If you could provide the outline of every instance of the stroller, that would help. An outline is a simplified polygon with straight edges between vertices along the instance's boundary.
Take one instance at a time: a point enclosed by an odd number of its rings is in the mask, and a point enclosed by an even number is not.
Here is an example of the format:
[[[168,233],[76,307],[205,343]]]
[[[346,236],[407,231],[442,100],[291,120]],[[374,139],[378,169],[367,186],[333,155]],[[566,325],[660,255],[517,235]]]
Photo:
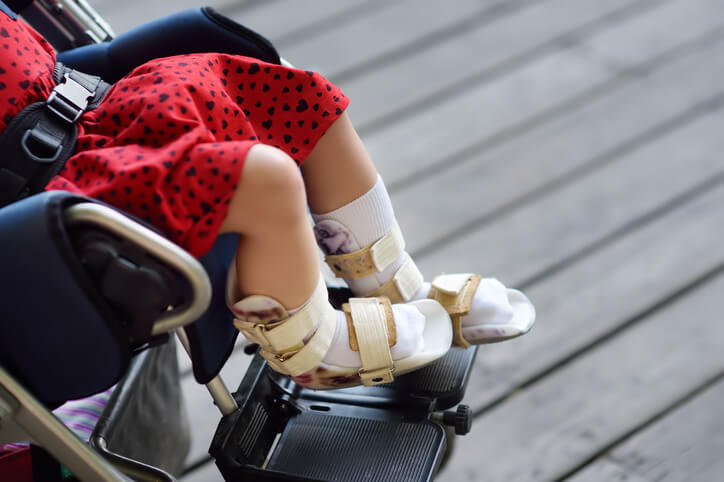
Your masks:
[[[327,391],[308,390],[271,370],[252,344],[245,349],[253,359],[237,389],[231,393],[217,375],[233,350],[237,334],[224,301],[226,275],[237,242],[234,235],[222,235],[209,253],[198,261],[144,225],[99,201],[57,190],[29,196],[0,208],[0,294],[3,306],[0,327],[0,443],[30,439],[34,480],[61,480],[61,464],[80,480],[169,480],[182,471],[189,431],[179,386],[175,344],[167,342],[176,334],[190,355],[196,381],[207,386],[222,416],[208,450],[225,480],[345,480],[431,480],[438,470],[455,434],[468,433],[472,417],[462,400],[477,348],[453,348],[438,362],[384,385]],[[53,44],[63,65],[113,82],[149,59],[187,53],[214,51],[244,55],[277,64],[285,62],[267,39],[208,8],[191,9],[141,26],[118,37],[83,0],[0,1],[20,14]],[[49,411],[63,402],[99,392],[117,384],[86,446]],[[68,86],[59,96],[71,109],[85,103]],[[345,288],[332,288],[329,297],[338,306],[351,295]],[[44,303],[34,301],[36,292],[44,293]]]

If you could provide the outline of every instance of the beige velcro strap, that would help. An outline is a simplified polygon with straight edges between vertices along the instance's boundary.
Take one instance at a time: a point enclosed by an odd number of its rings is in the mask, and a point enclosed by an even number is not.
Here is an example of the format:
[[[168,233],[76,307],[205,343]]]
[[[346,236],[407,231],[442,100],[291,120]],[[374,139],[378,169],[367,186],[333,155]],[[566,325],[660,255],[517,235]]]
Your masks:
[[[336,312],[326,300],[315,332],[300,349],[280,354],[273,353],[262,349],[260,353],[274,370],[280,373],[291,376],[297,376],[314,369],[318,366],[328,351],[334,336],[336,325]]]
[[[249,340],[260,345],[264,350],[279,354],[302,348],[304,340],[314,329],[329,304],[327,294],[327,287],[321,275],[317,286],[308,303],[291,316],[283,320],[271,323],[263,323],[235,319],[234,324]]]
[[[389,299],[385,297],[377,297],[384,311],[385,317],[388,341],[388,346],[393,347],[397,342],[397,335],[393,312],[391,303]],[[350,303],[346,303],[341,306],[346,316],[348,329],[349,346],[351,350],[359,352],[360,351],[358,339],[357,338],[351,313]]]
[[[468,314],[470,311],[475,293],[482,278],[482,275],[466,273],[464,274],[452,274],[440,275],[433,280],[428,298],[438,301],[446,310],[450,316],[453,326],[454,345],[466,348],[472,345],[462,336],[462,317]]]
[[[338,277],[346,279],[356,279],[382,271],[393,262],[404,252],[405,243],[399,226],[396,222],[392,230],[374,243],[360,250],[350,253],[339,255],[326,255],[325,260],[334,274]]]
[[[389,300],[381,300],[377,298],[350,298],[349,302],[351,316],[358,343],[362,366],[358,372],[363,385],[374,385],[392,382],[393,378],[394,366],[389,346],[387,327],[388,314],[382,303],[389,303]]]
[[[404,263],[389,281],[376,290],[366,295],[368,297],[387,297],[394,303],[407,302],[417,293],[424,283],[424,278],[414,262],[409,255]]]

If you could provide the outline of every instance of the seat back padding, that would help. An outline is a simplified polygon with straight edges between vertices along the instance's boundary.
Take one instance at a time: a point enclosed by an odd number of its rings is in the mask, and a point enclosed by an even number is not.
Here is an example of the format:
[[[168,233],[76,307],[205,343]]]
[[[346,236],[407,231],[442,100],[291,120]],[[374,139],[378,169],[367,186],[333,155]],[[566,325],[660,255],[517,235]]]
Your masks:
[[[0,209],[0,357],[0,362],[43,402],[52,403],[83,397],[104,390],[120,379],[127,368],[130,357],[129,343],[121,324],[89,285],[90,281],[74,254],[63,219],[63,209],[73,203],[89,200],[64,192],[57,191],[43,193],[17,202]]]
[[[195,379],[200,383],[207,383],[218,374],[233,350],[235,341],[239,333],[233,324],[233,317],[230,311],[226,306],[225,298],[227,274],[238,244],[239,236],[235,234],[225,234],[218,237],[212,249],[199,260],[205,269],[211,282],[213,295],[209,308],[197,321],[185,327],[189,339]]]

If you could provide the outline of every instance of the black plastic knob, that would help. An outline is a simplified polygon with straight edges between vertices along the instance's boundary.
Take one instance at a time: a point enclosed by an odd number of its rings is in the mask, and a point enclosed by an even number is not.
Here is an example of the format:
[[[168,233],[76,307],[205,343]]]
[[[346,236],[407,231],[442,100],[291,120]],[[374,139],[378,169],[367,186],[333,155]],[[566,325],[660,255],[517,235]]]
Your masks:
[[[450,410],[443,412],[443,424],[454,427],[455,433],[458,435],[465,435],[470,432],[472,423],[472,415],[469,406],[463,404],[459,404],[455,412]]]

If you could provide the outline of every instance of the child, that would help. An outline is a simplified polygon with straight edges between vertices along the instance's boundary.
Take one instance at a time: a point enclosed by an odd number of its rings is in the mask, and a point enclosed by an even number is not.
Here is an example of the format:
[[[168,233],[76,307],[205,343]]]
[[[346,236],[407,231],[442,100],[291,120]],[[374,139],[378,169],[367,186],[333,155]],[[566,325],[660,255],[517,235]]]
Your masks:
[[[458,346],[495,342],[521,335],[530,329],[536,317],[531,303],[519,292],[507,289],[496,280],[473,275],[444,275],[427,284],[406,251],[385,187],[346,114],[348,100],[340,90],[318,74],[225,54],[196,54],[153,60],[135,69],[112,87],[98,107],[79,118],[76,151],[45,189],[61,189],[92,196],[147,221],[198,258],[209,250],[218,234],[231,231],[241,235],[226,294],[238,329],[249,339],[260,344],[271,367],[307,387],[325,388],[389,382],[397,375],[419,368],[442,356],[453,342]],[[24,23],[0,13],[0,105],[4,107],[0,130],[27,105],[47,99],[55,85],[53,80],[54,52],[47,42]],[[317,241],[327,255],[327,261],[336,274],[346,280],[356,297],[341,311],[330,306],[318,264]],[[307,204],[313,213],[314,229],[308,223]]]

